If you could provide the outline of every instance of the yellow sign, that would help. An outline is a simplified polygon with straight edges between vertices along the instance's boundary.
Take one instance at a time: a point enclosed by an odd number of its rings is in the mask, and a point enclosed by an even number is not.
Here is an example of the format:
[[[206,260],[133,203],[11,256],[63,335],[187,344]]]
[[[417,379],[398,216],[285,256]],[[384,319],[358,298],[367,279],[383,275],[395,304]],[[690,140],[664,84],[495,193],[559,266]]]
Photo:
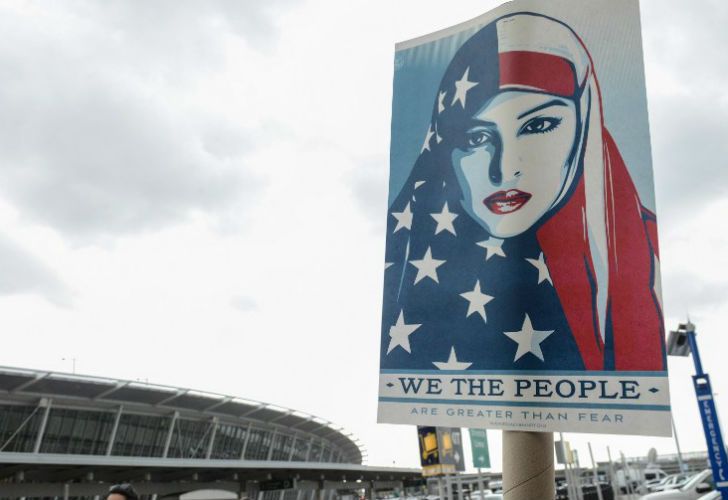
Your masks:
[[[453,474],[457,471],[454,464],[438,464],[436,465],[423,466],[423,471],[422,473],[424,477],[431,476],[449,474]]]

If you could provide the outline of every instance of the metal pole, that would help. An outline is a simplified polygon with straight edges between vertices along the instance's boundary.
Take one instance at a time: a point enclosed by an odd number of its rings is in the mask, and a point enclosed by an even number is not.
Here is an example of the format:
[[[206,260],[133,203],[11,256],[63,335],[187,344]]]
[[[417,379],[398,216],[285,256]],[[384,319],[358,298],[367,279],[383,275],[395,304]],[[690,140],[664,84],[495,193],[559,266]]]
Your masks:
[[[123,405],[120,405],[117,411],[109,440],[106,451],[106,456],[111,456],[116,438],[120,422],[121,417],[123,412]]]
[[[478,488],[480,492],[480,499],[484,498],[484,483],[481,468],[477,468],[477,472],[478,476],[477,475]]]
[[[450,500],[455,500],[454,498],[452,484],[451,478],[449,474],[445,476],[446,489],[447,493],[447,499]]]
[[[618,495],[617,487],[615,487],[616,479],[615,472],[611,455],[610,447],[607,445],[607,450],[609,462],[610,481],[613,493],[613,497],[616,499]]]
[[[172,439],[176,421],[179,415],[179,412],[175,411],[172,416],[169,429],[166,438],[163,453],[163,458],[167,458],[169,451]]]
[[[588,442],[588,446],[592,467],[593,475],[597,492],[598,500],[604,500],[599,482],[599,477],[596,464],[594,458],[592,449],[590,441]]]
[[[570,489],[569,498],[571,499],[582,500],[583,496],[580,485],[579,479],[577,474],[573,468],[573,464],[567,463],[566,465],[569,476],[568,483]]]
[[[270,447],[267,454],[267,461],[271,461],[273,453],[275,444],[275,440],[277,436],[277,429],[274,429],[271,438],[270,443]]]
[[[288,457],[288,461],[292,461],[293,459],[296,443],[297,438],[298,438],[297,434],[294,433],[290,447],[290,452]]]
[[[675,443],[676,444],[678,460],[680,472],[682,473],[686,472],[686,471],[682,457],[681,451],[679,443],[678,436],[674,419],[672,412],[670,412],[671,420],[673,431]]]
[[[688,322],[686,326],[686,332],[697,374],[692,377],[701,416],[711,467],[716,488],[724,498],[728,497],[728,455],[722,436],[722,432],[712,391],[709,375],[703,372],[698,349],[694,325]]]
[[[688,329],[686,333],[695,367],[696,375],[704,375],[701,361],[697,345],[695,332],[693,327],[690,325],[693,329]]]
[[[241,448],[240,460],[244,460],[247,447],[249,441],[252,428],[252,423],[249,423],[247,427],[245,438],[242,449]]]
[[[45,399],[45,409],[40,426],[37,433],[33,453],[39,453],[47,424],[52,403],[52,399]]]
[[[205,456],[206,459],[210,459],[212,455],[217,430],[219,421],[217,417],[213,417],[211,422],[212,428]]]
[[[576,491],[574,487],[572,475],[568,463],[568,459],[564,465],[564,472],[567,484],[568,499],[573,500],[577,498],[575,491]]]
[[[624,475],[625,479],[626,489],[630,499],[631,499],[633,495],[633,491],[631,474],[630,468],[629,470],[626,459],[623,453],[621,451],[620,453],[623,466]]]
[[[442,478],[438,476],[437,480],[438,484],[439,499],[442,500],[444,500],[444,496],[445,494],[443,486],[443,482]]]
[[[572,467],[571,466],[571,453],[566,453],[570,450],[567,449],[565,440],[562,432],[559,433],[559,438],[562,444],[562,448],[564,456],[564,469],[567,482],[567,490],[569,498],[570,499],[580,500],[580,490]]]
[[[504,500],[517,500],[552,499],[555,495],[554,445],[552,432],[543,432],[503,431],[503,490]]]

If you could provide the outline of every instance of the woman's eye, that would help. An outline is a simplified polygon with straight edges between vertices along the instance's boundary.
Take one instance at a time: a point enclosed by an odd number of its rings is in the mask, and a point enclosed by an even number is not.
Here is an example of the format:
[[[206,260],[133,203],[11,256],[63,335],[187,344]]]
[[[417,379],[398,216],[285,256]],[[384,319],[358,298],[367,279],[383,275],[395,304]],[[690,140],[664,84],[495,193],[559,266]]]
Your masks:
[[[466,134],[466,141],[468,147],[477,147],[482,145],[488,142],[491,136],[485,131],[471,131]]]
[[[561,122],[561,118],[551,117],[536,117],[531,119],[522,126],[519,132],[519,135],[528,134],[539,134],[549,132],[557,128]]]

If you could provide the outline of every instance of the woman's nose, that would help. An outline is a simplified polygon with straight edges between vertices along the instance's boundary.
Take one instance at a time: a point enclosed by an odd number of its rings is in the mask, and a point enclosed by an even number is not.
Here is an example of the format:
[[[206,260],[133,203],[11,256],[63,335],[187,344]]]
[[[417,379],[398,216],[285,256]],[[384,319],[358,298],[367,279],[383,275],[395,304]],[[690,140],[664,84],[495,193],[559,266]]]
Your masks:
[[[503,179],[502,164],[502,153],[503,147],[501,139],[498,135],[494,135],[491,139],[493,143],[493,152],[491,156],[489,168],[489,178],[492,184],[497,186],[501,184]]]
[[[492,183],[497,186],[521,176],[520,164],[521,164],[519,155],[515,148],[505,148],[500,139],[496,145],[496,150],[491,159],[491,163],[489,167],[489,178]]]

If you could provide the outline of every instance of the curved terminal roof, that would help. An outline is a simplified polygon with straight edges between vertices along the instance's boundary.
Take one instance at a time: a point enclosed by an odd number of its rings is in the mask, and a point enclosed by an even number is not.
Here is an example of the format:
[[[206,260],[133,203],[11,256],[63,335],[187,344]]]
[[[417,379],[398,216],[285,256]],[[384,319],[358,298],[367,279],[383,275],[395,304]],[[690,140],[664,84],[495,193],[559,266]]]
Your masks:
[[[176,410],[182,415],[202,417],[209,416],[232,422],[258,423],[263,426],[282,427],[293,431],[320,437],[345,450],[347,463],[362,463],[366,456],[363,446],[351,433],[327,420],[296,410],[258,401],[231,396],[182,388],[135,381],[0,366],[0,391],[15,400],[26,401],[46,397],[56,401],[83,402],[87,406],[110,408],[120,405],[154,413],[168,413]]]

